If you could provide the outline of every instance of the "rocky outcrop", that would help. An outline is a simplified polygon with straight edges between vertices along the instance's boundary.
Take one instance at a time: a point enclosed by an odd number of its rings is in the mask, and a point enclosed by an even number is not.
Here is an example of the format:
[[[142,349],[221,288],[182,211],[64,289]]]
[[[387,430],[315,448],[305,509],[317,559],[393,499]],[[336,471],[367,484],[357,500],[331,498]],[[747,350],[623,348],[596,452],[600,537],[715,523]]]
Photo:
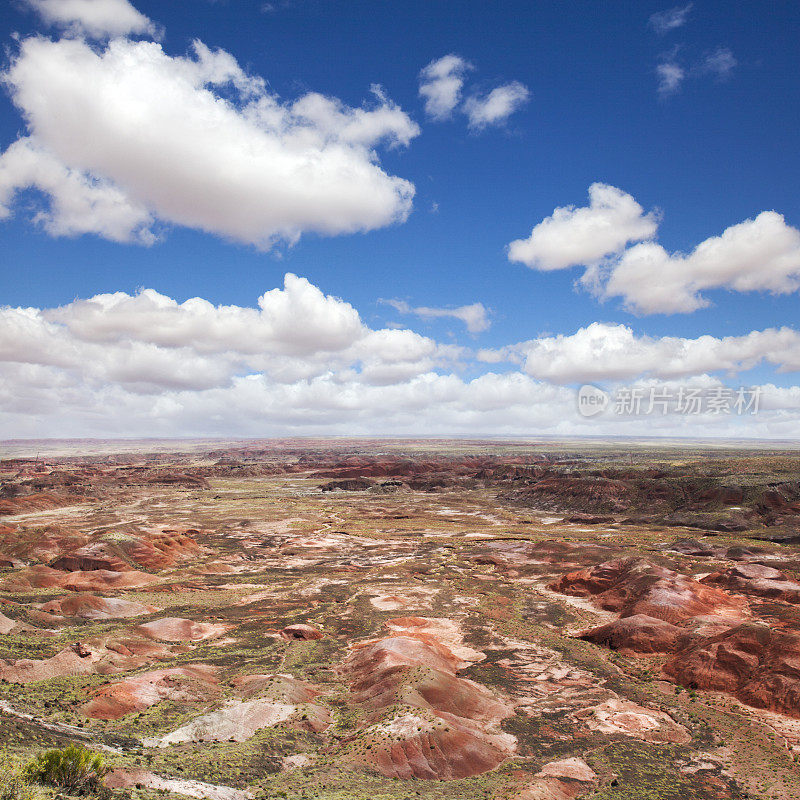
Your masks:
[[[125,618],[145,615],[159,611],[157,607],[119,598],[110,598],[89,594],[79,593],[48,602],[40,606],[41,611],[65,616],[92,620]]]
[[[144,710],[164,700],[182,702],[213,701],[221,695],[221,688],[217,676],[218,668],[207,664],[196,664],[188,666],[155,670],[139,674],[118,682],[114,682],[95,691],[91,699],[79,709],[87,717],[104,720],[116,720],[130,713]]]
[[[767,709],[800,718],[800,636],[797,632],[777,629],[760,623],[745,623],[718,635],[700,641],[680,651],[664,665],[664,672],[677,682],[691,688],[725,691],[754,707]]]
[[[674,623],[704,614],[715,613],[734,614],[741,611],[747,603],[740,598],[733,597],[715,586],[710,586],[668,569],[654,565],[644,559],[632,557],[599,564],[590,568],[566,574],[549,586],[555,591],[579,597],[590,597],[602,608],[620,613],[623,617],[643,615]]]
[[[578,638],[627,654],[673,653],[677,648],[679,642],[686,633],[683,629],[668,622],[642,614],[621,618],[607,624],[584,631]]]
[[[98,674],[109,675],[128,670],[140,668],[157,660],[162,660],[171,656],[170,651],[166,648],[136,637],[109,637],[76,643],[64,649],[52,657],[44,659],[22,659],[6,662],[0,660],[0,679],[10,683],[25,684],[80,674]]]
[[[780,600],[791,603],[800,603],[800,583],[792,580],[783,573],[774,568],[758,564],[738,564],[724,570],[712,573],[701,579],[702,583],[710,585],[720,586],[732,591],[753,596]]]
[[[323,638],[324,634],[316,628],[312,626],[304,624],[295,624],[283,628],[280,632],[281,637],[287,640],[313,640]]]
[[[372,488],[376,482],[362,478],[349,478],[351,479],[335,480],[319,486],[320,490],[324,492],[339,491],[363,491]]]
[[[515,738],[499,730],[499,723],[513,713],[513,707],[479,684],[457,676],[458,671],[469,662],[462,658],[480,659],[481,654],[454,641],[452,623],[448,620],[429,620],[425,618],[401,618],[388,623],[394,635],[357,644],[341,668],[342,675],[349,682],[352,701],[368,712],[367,723],[351,746],[350,755],[354,761],[390,777],[436,779],[463,778],[493,769],[515,751]]]
[[[170,617],[156,620],[137,626],[132,630],[137,634],[152,639],[171,642],[192,641],[201,641],[219,637],[229,630],[230,626],[222,623],[210,623],[196,622],[184,618]]]

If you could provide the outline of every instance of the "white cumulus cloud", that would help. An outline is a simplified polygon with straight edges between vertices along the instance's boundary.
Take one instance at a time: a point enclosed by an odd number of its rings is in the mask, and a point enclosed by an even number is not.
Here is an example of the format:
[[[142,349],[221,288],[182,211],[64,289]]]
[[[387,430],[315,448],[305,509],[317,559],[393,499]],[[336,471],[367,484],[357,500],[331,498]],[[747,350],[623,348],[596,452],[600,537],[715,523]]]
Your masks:
[[[764,211],[754,218],[729,227],[720,235],[703,240],[690,254],[670,253],[658,243],[650,242],[635,245],[622,254],[598,285],[590,274],[589,281],[601,297],[621,297],[628,308],[636,313],[687,313],[710,305],[702,290],[725,289],[741,292],[764,291],[776,294],[787,294],[800,289],[800,231],[787,224],[783,216],[775,211]]]
[[[769,329],[731,337],[663,338],[636,335],[630,327],[595,322],[571,334],[544,336],[494,351],[481,351],[476,361],[467,350],[444,345],[410,330],[370,329],[350,303],[326,293],[299,276],[286,274],[283,286],[265,291],[254,306],[216,305],[200,297],[181,302],[152,290],[112,293],[76,300],[58,308],[0,308],[0,437],[85,436],[256,436],[300,434],[439,435],[633,434],[786,436],[800,419],[800,388],[765,383],[761,413],[745,418],[629,415],[586,420],[577,413],[576,390],[566,384],[603,380],[610,390],[625,385],[646,391],[689,386],[711,392],[723,385],[714,372],[730,376],[762,364],[781,372],[800,369],[800,333],[791,328]],[[510,360],[520,365],[508,371],[480,371],[482,364]],[[475,375],[467,380],[459,373],[463,368]]]
[[[128,0],[24,0],[28,5],[37,11],[46,23],[66,30],[72,34],[84,34],[94,38],[116,37],[137,34],[155,36],[159,33],[157,27],[150,19],[134,8]]]
[[[590,264],[621,250],[630,242],[648,239],[655,235],[658,223],[657,215],[653,212],[647,213],[632,196],[617,188],[603,183],[593,183],[589,189],[589,207],[566,206],[555,209],[552,215],[536,225],[528,238],[512,241],[508,249],[508,259],[542,271],[558,270],[577,265]]]
[[[621,298],[627,310],[641,314],[690,312],[710,305],[704,290],[725,289],[740,292],[764,291],[776,294],[786,294],[800,290],[800,231],[787,223],[782,215],[774,211],[765,211],[701,242],[688,254],[669,252],[655,240],[659,219],[654,212],[646,213],[632,196],[613,186],[596,183],[589,188],[590,206],[580,208],[570,207],[556,208],[552,215],[536,225],[528,238],[514,241],[508,247],[508,259],[545,272],[581,265],[587,267],[579,282],[601,299]]]
[[[472,69],[472,65],[460,56],[453,54],[449,54],[431,62],[420,71],[420,79],[419,94],[424,100],[426,114],[434,120],[441,121],[449,118],[460,102],[466,73]]]
[[[478,356],[483,362],[496,363],[502,360],[516,360],[522,363],[524,372],[535,378],[560,383],[580,383],[590,381],[612,381],[653,377],[667,379],[696,376],[717,372],[733,376],[763,363],[773,365],[780,373],[800,369],[800,333],[788,327],[751,332],[741,336],[717,337],[706,335],[695,338],[638,336],[626,325],[595,322],[569,335],[544,336],[500,351],[484,351]]]
[[[482,96],[474,95],[468,98],[463,105],[470,127],[479,130],[491,125],[497,125],[503,123],[512,114],[528,101],[530,93],[527,87],[518,81],[515,81],[492,89],[489,93]]]
[[[371,104],[352,109],[336,99],[313,93],[285,102],[267,90],[263,78],[246,74],[230,54],[195,41],[191,56],[171,57],[155,42],[115,39],[99,50],[78,39],[51,40],[34,36],[24,41],[3,78],[26,121],[29,134],[0,156],[0,204],[6,216],[12,211],[15,192],[27,188],[38,188],[51,202],[38,218],[50,232],[66,236],[90,232],[119,241],[152,241],[154,221],[198,229],[266,249],[279,240],[294,242],[305,230],[330,235],[370,230],[404,220],[410,212],[414,185],[380,169],[375,147],[408,145],[420,128],[375,86]]]

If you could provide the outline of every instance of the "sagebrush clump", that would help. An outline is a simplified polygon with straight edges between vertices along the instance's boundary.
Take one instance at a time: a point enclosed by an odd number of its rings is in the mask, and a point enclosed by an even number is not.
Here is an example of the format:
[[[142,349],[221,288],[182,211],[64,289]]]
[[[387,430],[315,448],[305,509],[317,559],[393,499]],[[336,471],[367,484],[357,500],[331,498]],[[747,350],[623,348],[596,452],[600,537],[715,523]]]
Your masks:
[[[107,770],[104,760],[100,755],[79,745],[70,744],[62,750],[54,749],[44,751],[26,765],[22,776],[30,782],[35,782],[60,788],[72,793],[83,793],[93,791],[101,787]]]

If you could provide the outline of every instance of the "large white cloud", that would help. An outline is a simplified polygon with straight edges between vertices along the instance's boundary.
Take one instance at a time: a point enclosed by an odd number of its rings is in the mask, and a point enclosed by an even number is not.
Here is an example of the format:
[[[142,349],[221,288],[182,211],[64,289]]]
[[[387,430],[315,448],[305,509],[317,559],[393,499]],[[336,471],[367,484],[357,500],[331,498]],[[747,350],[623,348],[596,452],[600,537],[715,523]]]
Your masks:
[[[238,376],[267,372],[273,382],[293,382],[330,373],[359,374],[365,382],[387,383],[396,375],[405,379],[428,371],[458,356],[457,348],[441,345],[410,330],[370,330],[350,304],[322,292],[305,279],[286,274],[283,287],[267,291],[258,300],[258,307],[217,306],[199,297],[181,303],[149,289],[133,295],[121,292],[96,296],[51,309],[0,308],[0,362],[57,368],[91,381],[124,385],[129,391],[158,393],[178,387],[198,389],[227,385]]]
[[[24,40],[4,77],[13,99],[25,118],[29,134],[0,157],[0,211],[11,213],[15,191],[33,186],[52,198],[41,218],[49,231],[60,234],[96,233],[118,241],[152,241],[154,220],[199,229],[266,248],[278,240],[294,241],[305,231],[336,234],[370,230],[404,220],[410,211],[415,187],[407,181],[387,174],[380,168],[374,147],[407,145],[419,132],[418,126],[376,87],[370,107],[352,108],[335,99],[312,93],[286,103],[267,90],[263,79],[245,74],[231,55],[195,42],[191,56],[171,57],[155,42],[116,39],[100,50],[82,40],[33,37]]]
[[[65,29],[74,34],[85,34],[92,37],[99,38],[122,36],[133,34],[158,35],[158,30],[152,21],[132,6],[128,0],[25,0],[26,3],[38,12],[46,23]]]
[[[524,371],[535,378],[560,383],[581,383],[589,381],[611,381],[652,377],[671,379],[720,372],[732,377],[763,363],[771,364],[780,372],[800,370],[800,333],[792,328],[769,329],[740,336],[717,337],[706,335],[695,338],[637,336],[629,326],[595,322],[569,335],[546,336],[497,350],[479,351],[479,359],[490,364],[508,360],[521,363]]]
[[[569,206],[556,208],[551,216],[544,219],[534,227],[529,238],[512,241],[508,249],[509,260],[543,271],[557,270],[577,265],[591,264],[610,254],[618,252],[630,242],[648,239],[655,235],[658,223],[657,214],[646,212],[632,196],[613,186],[595,182],[589,188],[590,203],[588,207]]]
[[[792,293],[800,288],[800,231],[786,223],[783,216],[773,211],[764,211],[755,218],[729,227],[721,235],[704,240],[690,254],[670,253],[660,245],[652,242],[639,244],[627,250],[598,284],[591,273],[586,282],[595,284],[595,291],[603,297],[621,297],[628,308],[638,313],[686,313],[708,306],[709,301],[700,293],[704,290],[722,288],[740,292],[767,291],[776,294]]]

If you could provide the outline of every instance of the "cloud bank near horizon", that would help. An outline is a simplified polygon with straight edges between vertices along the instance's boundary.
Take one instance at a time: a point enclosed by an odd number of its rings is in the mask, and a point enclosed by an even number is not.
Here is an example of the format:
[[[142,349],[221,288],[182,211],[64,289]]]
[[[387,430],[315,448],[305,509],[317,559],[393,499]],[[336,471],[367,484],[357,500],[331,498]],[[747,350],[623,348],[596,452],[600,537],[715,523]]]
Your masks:
[[[324,293],[304,278],[288,273],[282,286],[262,293],[254,307],[215,305],[200,297],[179,302],[152,290],[98,295],[54,308],[0,308],[0,428],[18,437],[210,435],[251,436],[306,434],[434,435],[489,434],[750,436],[777,438],[790,436],[800,419],[800,387],[764,383],[761,414],[747,418],[666,415],[658,418],[623,417],[585,420],[577,413],[576,388],[583,382],[599,382],[611,389],[621,381],[645,389],[681,384],[708,391],[734,378],[746,381],[748,369],[766,365],[778,372],[800,369],[800,333],[792,328],[768,329],[737,337],[642,337],[626,326],[594,323],[570,335],[550,336],[475,352],[422,335],[410,329],[370,328],[350,302]]]

